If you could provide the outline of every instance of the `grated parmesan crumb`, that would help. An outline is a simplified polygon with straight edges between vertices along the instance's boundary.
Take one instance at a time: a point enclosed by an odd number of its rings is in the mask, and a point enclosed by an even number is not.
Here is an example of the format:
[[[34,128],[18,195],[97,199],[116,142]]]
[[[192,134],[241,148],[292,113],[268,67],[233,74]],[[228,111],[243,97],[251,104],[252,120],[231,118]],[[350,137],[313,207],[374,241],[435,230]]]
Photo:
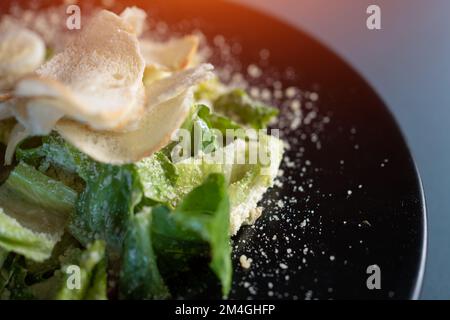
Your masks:
[[[251,266],[251,264],[253,260],[251,258],[247,258],[247,256],[245,255],[241,255],[239,260],[240,262],[241,267],[245,269],[249,269]]]
[[[288,269],[288,267],[285,263],[281,263],[279,264],[280,268],[286,270],[284,269]]]

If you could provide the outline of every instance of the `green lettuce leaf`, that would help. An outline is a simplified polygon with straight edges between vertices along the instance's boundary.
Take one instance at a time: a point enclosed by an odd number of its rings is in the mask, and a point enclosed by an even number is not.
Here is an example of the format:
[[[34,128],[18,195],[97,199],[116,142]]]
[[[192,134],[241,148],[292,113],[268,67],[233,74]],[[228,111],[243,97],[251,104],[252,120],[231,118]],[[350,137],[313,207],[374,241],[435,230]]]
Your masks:
[[[198,105],[198,111],[197,113],[199,118],[203,120],[208,126],[210,128],[218,129],[222,133],[223,137],[227,135],[227,129],[235,130],[242,129],[242,126],[235,122],[231,119],[217,114],[212,112],[207,106],[203,105]]]
[[[145,197],[154,201],[154,202],[164,204],[173,209],[186,194],[191,191],[193,187],[200,185],[208,174],[213,173],[222,173],[227,174],[225,166],[218,164],[202,164],[198,166],[189,166],[175,164],[169,159],[172,148],[176,144],[172,144],[161,151],[136,163],[137,172],[143,185]],[[241,127],[230,119],[211,113],[208,107],[199,104],[193,106],[191,110],[191,114],[183,124],[183,128],[190,131],[192,139],[191,144],[191,154],[198,154],[207,150],[211,151],[218,150],[219,146],[217,137],[214,129],[225,135],[227,129],[241,129]],[[201,134],[206,136],[206,141],[200,142],[200,136],[195,137],[194,130],[199,130]],[[193,157],[186,160],[188,162],[195,158]]]
[[[21,299],[32,300],[30,299],[46,300],[55,299],[56,294],[66,285],[65,279],[65,275],[60,269],[62,263],[78,264],[81,254],[81,250],[73,247],[67,247],[67,243],[63,244],[62,242],[58,243],[50,259],[40,263],[26,259],[23,257],[12,253],[8,255],[0,271],[0,299]],[[63,248],[67,248],[62,253]]]
[[[217,136],[214,131],[209,120],[209,111],[208,107],[200,104],[195,104],[191,109],[190,114],[182,125],[181,129],[189,130],[191,137],[191,156],[195,156],[202,152],[208,153],[214,151],[218,146]]]
[[[78,263],[82,253],[82,249],[78,245],[72,246],[70,239],[66,237],[56,245],[51,257],[42,263],[37,263],[29,260],[25,260],[24,267],[27,271],[25,289],[21,291],[27,291],[34,299],[41,300],[48,300],[55,299],[56,295],[63,287],[66,283],[64,282],[66,274],[61,270],[62,266]]]
[[[78,239],[83,245],[97,239],[102,239],[106,241],[108,250],[115,258],[119,257],[123,241],[128,223],[132,216],[134,208],[141,198],[141,187],[135,167],[131,165],[119,166],[96,164],[89,175],[83,176],[86,180],[86,188],[80,195],[76,207],[76,212],[73,216],[69,225],[69,229],[74,237]]]
[[[0,188],[0,205],[6,214],[17,220],[23,226],[39,232],[43,232],[53,234],[61,234],[63,231],[69,217],[73,213],[77,195],[75,191],[58,181],[52,179],[24,163],[19,163],[10,174],[8,178]]]
[[[15,252],[36,261],[42,261],[50,257],[53,249],[59,238],[48,234],[40,233],[31,230],[18,223],[18,221],[4,213],[4,211],[0,208],[0,247],[8,251]]]
[[[226,296],[230,291],[232,273],[231,264],[231,251],[229,235],[229,200],[227,194],[225,178],[220,174],[212,174],[199,186],[190,192],[173,211],[163,205],[145,209],[134,218],[125,241],[124,260],[121,275],[121,291],[123,296],[134,299],[141,298],[165,298],[169,295],[161,276],[172,278],[176,276],[188,277],[193,271],[190,266],[192,261],[202,259],[209,262],[210,267],[221,283],[223,296]]]
[[[80,254],[74,254],[70,261],[66,261],[63,266],[60,273],[56,274],[53,281],[59,281],[60,287],[54,299],[61,300],[107,300],[107,277],[106,268],[105,243],[99,239],[91,244]],[[71,283],[71,279],[72,271],[68,268],[71,266],[78,266],[80,271],[80,287],[78,288],[69,287],[68,284]]]
[[[23,266],[23,257],[17,255],[11,254],[5,262],[4,266],[0,271],[0,299],[5,300],[5,299],[18,300],[29,300],[34,298],[28,287],[26,283],[27,270]]]
[[[27,164],[21,162],[13,170],[6,181],[0,188],[0,200],[5,210],[20,221],[30,225],[33,228],[47,230],[62,230],[66,221],[73,212],[77,196],[76,192],[62,183],[43,174]]]
[[[197,257],[209,257],[209,245],[200,238],[197,233],[184,227],[182,224],[177,223],[174,217],[174,213],[166,207],[162,206],[152,207],[152,231],[153,245],[160,259],[160,264],[164,273],[176,273],[188,271],[190,259]]]
[[[215,77],[207,81],[205,81],[199,84],[194,94],[196,100],[200,103],[203,101],[212,101],[218,98],[225,90],[225,86],[220,82],[219,78]]]
[[[66,142],[63,138],[56,134],[52,134],[42,138],[42,144],[34,148],[23,148],[20,146],[16,150],[16,157],[19,161],[23,161],[38,168],[41,171],[45,171],[51,166],[69,173],[79,174],[81,176],[88,175],[90,171],[94,161],[71,145]]]
[[[211,254],[210,244],[206,242],[195,232],[186,228],[174,219],[174,212],[163,206],[157,206],[152,208],[152,236],[154,249],[158,259],[158,267],[170,291],[173,298],[177,298],[188,299],[204,293],[207,288],[211,292],[220,292],[220,282],[209,266]]]
[[[207,177],[204,183],[190,192],[183,200],[173,213],[173,217],[178,224],[184,229],[197,235],[201,239],[210,245],[211,255],[210,267],[219,279],[222,285],[222,292],[224,296],[228,295],[231,285],[232,276],[231,255],[231,249],[229,235],[229,219],[230,207],[225,178],[220,174],[212,174]]]
[[[2,268],[5,261],[9,254],[9,252],[1,248],[0,249],[0,269]]]
[[[61,268],[61,260],[67,258],[64,258],[72,253],[70,252],[78,251],[81,247],[78,241],[66,232],[62,237],[60,241],[56,244],[52,252],[51,257],[42,262],[37,262],[30,259],[25,259],[24,267],[27,269],[28,273],[27,278],[30,283],[37,283],[47,279],[51,275],[57,270]]]
[[[272,119],[278,115],[279,111],[275,107],[268,106],[254,100],[244,91],[240,89],[236,89],[218,97],[213,103],[214,111],[236,120],[237,122],[255,129],[265,129]]]
[[[7,287],[12,277],[14,272],[13,267],[14,260],[17,258],[11,254],[2,248],[2,259],[0,269],[0,299],[7,299],[9,294]]]
[[[150,208],[144,208],[144,210],[133,217],[129,226],[127,235],[125,239],[122,261],[122,267],[120,275],[120,290],[122,298],[131,299],[165,299],[170,297],[170,293],[164,282],[158,269],[157,260],[153,247],[152,224],[152,216]]]
[[[164,203],[170,206],[177,197],[175,187],[176,180],[178,175],[176,168],[166,155],[162,152],[157,152],[152,156],[144,159],[137,163],[136,164],[136,168],[142,184],[143,185],[145,197],[149,198],[156,202]]]
[[[152,196],[156,190],[166,191],[166,198],[162,199],[172,209],[176,207],[186,195],[196,187],[202,184],[207,176],[214,173],[223,174],[227,183],[231,206],[231,221],[230,232],[234,235],[242,224],[252,224],[258,216],[254,210],[264,194],[273,184],[278,172],[283,153],[283,143],[278,138],[262,134],[258,143],[237,138],[233,143],[215,151],[219,156],[215,159],[208,158],[211,155],[203,155],[186,159],[170,166],[171,170],[153,170],[154,165],[148,165],[146,161],[152,163],[157,161],[154,157],[141,163],[138,171],[141,178],[144,182],[144,191],[147,196]],[[249,163],[250,154],[258,154],[260,148],[265,148],[268,154],[267,163],[258,162],[254,163]],[[237,162],[238,157],[247,160],[242,165]],[[151,175],[156,172],[157,178]],[[159,169],[164,167],[160,164]]]
[[[96,162],[63,140],[60,136],[54,134],[43,138],[42,146],[32,149],[19,149],[16,154],[17,158],[26,162],[32,164],[45,171],[50,167],[69,173],[76,174],[83,180],[85,185],[76,202],[75,211],[69,222],[69,230],[74,237],[84,245],[98,239],[105,239],[110,256],[118,259],[128,223],[133,213],[134,208],[142,196],[142,187],[136,167],[132,165],[115,166]]]

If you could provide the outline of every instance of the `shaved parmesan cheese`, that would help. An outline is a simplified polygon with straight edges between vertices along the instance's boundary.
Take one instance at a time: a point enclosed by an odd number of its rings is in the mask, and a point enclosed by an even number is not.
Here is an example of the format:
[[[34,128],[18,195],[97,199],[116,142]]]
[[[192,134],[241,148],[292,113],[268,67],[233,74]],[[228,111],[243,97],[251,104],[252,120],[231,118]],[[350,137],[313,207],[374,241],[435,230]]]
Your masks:
[[[10,108],[12,113],[19,123],[21,123],[28,133],[32,133],[32,135],[47,135],[52,131],[56,123],[64,116],[63,112],[58,110],[59,101],[50,99],[40,98],[34,99],[17,101],[14,107]]]
[[[10,20],[4,19],[0,25],[0,92],[10,89],[19,78],[24,75],[32,72],[38,68],[44,62],[45,56],[45,45],[42,39],[35,33],[20,26]]]
[[[213,73],[211,71],[215,68],[210,64],[203,64],[198,67],[175,73],[173,75],[151,83],[146,89],[147,101],[147,107],[151,107],[179,95],[180,93],[193,86],[201,82],[209,80],[213,77]]]
[[[7,93],[3,93],[5,94],[0,94],[0,103],[2,103],[7,101],[11,99],[12,98],[11,94]]]
[[[5,165],[11,165],[14,155],[15,150],[18,144],[29,136],[29,134],[23,126],[19,123],[18,123],[13,129],[10,135],[6,151],[5,152]]]
[[[160,43],[145,39],[140,39],[140,49],[145,60],[147,67],[154,67],[166,70],[182,70],[190,67],[197,51],[199,44],[199,38],[193,35],[189,35],[179,39],[173,39],[164,43]]]
[[[3,120],[12,117],[12,114],[9,107],[9,102],[0,102],[0,120]]]
[[[85,153],[98,161],[115,164],[135,162],[159,150],[169,142],[172,135],[183,123],[193,102],[192,87],[213,77],[213,65],[203,64],[195,68],[186,69],[197,49],[199,38],[191,36],[159,44],[143,41],[144,45],[147,49],[147,69],[161,70],[162,77],[153,77],[153,81],[144,81],[144,72],[146,65],[137,36],[143,31],[146,16],[144,12],[136,8],[128,8],[119,16],[104,10],[95,15],[72,42],[60,53],[36,70],[35,75],[28,75],[20,79],[10,95],[4,96],[4,103],[0,94],[0,117],[14,116],[19,123],[10,138],[8,147],[7,162],[11,161],[15,147],[22,140],[28,136],[49,134],[52,130],[56,130],[68,141]]]
[[[174,73],[159,80],[152,81],[149,85],[146,85],[146,91],[145,95],[146,99],[146,111],[162,103],[172,99],[178,96],[185,91],[201,82],[209,80],[214,76],[212,72],[213,66],[209,64],[203,64],[198,67]],[[123,126],[119,126],[114,130],[109,130],[116,132],[125,132],[135,130],[139,123],[139,118],[143,115],[137,112],[134,116],[135,121],[128,122],[128,125]]]
[[[122,133],[114,132],[102,132],[92,130],[73,121],[62,120],[57,124],[56,129],[62,137],[86,154],[98,161],[114,164],[134,163],[150,155],[159,150],[169,143],[172,136],[175,132],[182,124],[188,114],[191,107],[194,102],[192,90],[187,90],[179,96],[150,108],[139,123],[139,127],[136,130]]]
[[[146,12],[143,10],[136,7],[127,7],[120,15],[120,17],[127,23],[132,26],[133,29],[135,34],[139,37],[143,32],[145,28],[145,23],[147,16]]]
[[[142,81],[145,64],[139,50],[139,45],[132,27],[115,14],[104,10],[97,14],[83,30],[79,36],[62,52],[53,58],[36,71],[37,75],[24,78],[15,86],[14,95],[20,98],[44,98],[54,100],[52,104],[57,113],[62,113],[67,117],[87,124],[92,128],[100,130],[114,129],[119,123],[126,122],[126,117],[139,111],[144,106],[137,102],[143,92],[143,85]]]

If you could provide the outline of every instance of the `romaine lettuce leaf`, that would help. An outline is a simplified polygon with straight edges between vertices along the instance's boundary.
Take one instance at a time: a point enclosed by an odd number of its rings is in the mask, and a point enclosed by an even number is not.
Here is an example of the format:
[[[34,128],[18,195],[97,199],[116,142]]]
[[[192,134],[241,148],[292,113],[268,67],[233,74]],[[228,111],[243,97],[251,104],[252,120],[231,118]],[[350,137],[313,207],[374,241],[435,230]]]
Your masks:
[[[160,203],[164,203],[170,206],[177,197],[176,194],[175,185],[178,174],[176,168],[166,155],[162,152],[157,152],[152,156],[144,159],[137,163],[136,164],[137,171],[143,186],[145,195],[148,198]]]
[[[214,100],[226,90],[224,85],[220,82],[219,78],[215,77],[207,81],[205,81],[199,84],[194,94],[196,100],[200,103],[204,101],[212,101]]]
[[[181,129],[187,130],[190,132],[191,140],[191,156],[195,156],[202,152],[210,152],[215,150],[218,146],[217,136],[209,120],[209,108],[204,105],[197,104],[192,106],[190,114],[182,125]]]
[[[65,171],[83,176],[88,175],[93,162],[90,158],[69,144],[60,136],[56,134],[52,134],[42,138],[42,144],[34,148],[24,148],[20,145],[16,150],[16,159],[27,163],[36,167],[41,171],[46,171],[51,166]]]
[[[182,197],[191,191],[193,187],[200,185],[208,174],[213,173],[224,173],[228,178],[230,166],[217,163],[208,164],[204,163],[192,166],[190,162],[196,158],[189,156],[183,164],[190,163],[187,165],[176,165],[169,158],[175,142],[161,151],[135,164],[144,189],[144,193],[146,197],[158,203],[161,203],[173,208],[178,204]],[[192,141],[191,142],[191,155],[202,153],[209,148],[209,151],[218,150],[223,143],[219,144],[214,129],[221,132],[224,137],[227,129],[241,129],[241,127],[230,119],[211,113],[208,107],[204,105],[198,104],[192,107],[190,116],[188,116],[182,128],[191,132]],[[199,130],[202,135],[206,135],[206,141],[200,143],[199,136],[195,137],[194,130]]]
[[[0,266],[0,300],[8,298],[9,293],[7,289],[7,286],[13,274],[12,261],[15,257],[7,251],[1,248],[2,252],[2,260]]]
[[[228,185],[228,189],[231,205],[231,224],[230,233],[234,235],[241,225],[254,222],[254,216],[251,214],[268,188],[272,186],[277,175],[283,152],[283,143],[278,138],[262,134],[257,142],[238,139],[223,148],[216,150],[216,154],[209,154],[192,157],[171,165],[171,170],[152,170],[157,159],[154,157],[141,163],[138,172],[144,183],[145,194],[150,196],[157,190],[167,191],[165,199],[170,199],[170,207],[174,208],[194,188],[202,184],[207,176],[214,173],[223,174]],[[258,154],[260,148],[265,148],[268,154],[267,163],[260,161],[249,163],[250,154]],[[152,172],[156,172],[157,177],[152,177]],[[237,161],[244,158],[244,163]],[[161,163],[157,168],[162,168]]]
[[[127,234],[124,243],[124,247],[122,259],[122,267],[120,275],[120,289],[121,297],[127,299],[165,299],[170,297],[170,293],[164,282],[158,269],[157,260],[153,247],[152,224],[153,219],[150,208],[144,208],[143,211],[134,216],[130,222]]]
[[[12,251],[25,256],[26,257],[36,261],[42,261],[50,257],[53,248],[59,239],[57,236],[48,234],[40,233],[30,230],[18,223],[18,221],[4,213],[5,212],[0,208],[0,247],[8,251]]]
[[[29,289],[25,281],[27,274],[27,270],[23,266],[23,257],[17,255],[11,254],[5,262],[4,266],[0,271],[0,299],[5,300],[5,299],[18,300],[28,300],[34,298]]]
[[[0,249],[0,269],[1,269],[5,261],[9,254],[9,252],[8,251],[1,248]]]
[[[86,182],[86,187],[79,197],[76,206],[76,213],[73,215],[69,225],[69,229],[73,236],[79,240],[84,245],[96,239],[102,239],[106,241],[107,247],[111,258],[118,258],[120,253],[127,226],[133,214],[134,206],[141,200],[141,187],[137,172],[133,165],[117,166],[105,165],[96,163],[90,171],[88,175],[82,175]]]
[[[197,105],[198,110],[197,113],[198,118],[204,122],[210,129],[210,134],[214,134],[215,138],[214,142],[216,147],[212,150],[217,150],[218,148],[222,148],[227,142],[227,137],[239,138],[244,139],[247,137],[245,132],[243,126],[232,120],[231,118],[219,115],[219,114],[212,112],[210,108],[204,105]],[[222,138],[222,141],[220,141],[220,134]]]
[[[77,246],[74,247],[65,243],[67,239],[64,239],[56,245],[51,258],[41,263],[34,263],[28,260],[27,259],[23,265],[27,272],[26,280],[27,278],[26,290],[34,299],[41,300],[46,300],[55,299],[57,294],[66,284],[66,274],[62,271],[62,267],[68,265],[73,265],[78,263],[82,254],[82,250]]]
[[[60,283],[60,287],[54,299],[61,300],[107,300],[107,277],[106,268],[105,245],[103,241],[98,240],[87,246],[86,250],[80,254],[72,256],[72,261],[66,261],[59,273],[55,275],[57,280],[61,279]],[[80,270],[80,289],[68,287],[68,283],[71,281],[70,277],[72,274],[69,269],[70,266],[78,266]]]
[[[30,259],[25,259],[24,266],[28,272],[27,277],[30,283],[37,283],[42,281],[46,279],[57,270],[61,268],[61,260],[72,254],[70,253],[80,250],[81,246],[78,241],[74,238],[67,232],[62,236],[60,241],[56,244],[52,252],[51,257],[42,262],[37,262]]]
[[[142,196],[142,187],[135,165],[115,166],[96,162],[63,140],[60,136],[54,134],[43,138],[42,146],[32,149],[19,149],[16,154],[17,158],[45,170],[50,166],[71,173],[79,175],[86,185],[76,201],[75,211],[70,220],[68,228],[72,235],[84,245],[98,239],[105,240],[110,257],[115,259],[119,257],[125,232],[135,206],[140,200]]]
[[[127,234],[125,242],[121,276],[121,293],[124,297],[133,299],[142,298],[167,298],[169,294],[161,276],[172,278],[178,276],[188,277],[193,271],[190,267],[190,261],[204,259],[205,262],[210,261],[210,267],[219,279],[222,286],[223,295],[227,295],[230,289],[232,272],[231,265],[231,250],[228,233],[229,225],[229,200],[227,195],[225,178],[220,174],[212,174],[199,186],[190,192],[173,211],[164,206],[157,206],[148,208],[134,217]]]
[[[158,255],[160,263],[163,262],[163,272],[167,274],[167,269],[171,273],[185,272],[188,265],[189,260],[195,257],[209,257],[209,245],[197,235],[198,234],[178,223],[174,218],[174,213],[166,207],[162,206],[157,206],[152,208],[152,216],[153,216],[151,228],[153,243],[154,248]]]
[[[255,129],[265,129],[271,120],[278,115],[279,111],[275,107],[268,106],[254,100],[244,91],[240,89],[236,89],[218,97],[213,103],[214,111],[222,114],[233,119],[239,123],[246,125]]]
[[[205,106],[201,106],[203,107],[199,110],[199,117],[203,119],[207,123],[210,128],[216,129],[220,131],[223,137],[225,137],[230,133],[226,130],[236,130],[243,129],[243,127],[231,119],[223,116],[221,116],[215,113],[211,113],[210,109]]]
[[[225,178],[220,174],[211,174],[206,179],[204,183],[190,192],[175,210],[173,214],[174,220],[184,229],[197,235],[201,239],[209,244],[211,252],[211,259],[210,266],[221,282],[223,296],[228,295],[231,285],[232,275],[230,239],[228,234],[229,226],[229,219],[230,207]]]
[[[52,275],[36,280],[33,275],[29,265],[20,255],[9,255],[4,265],[0,270],[0,299],[24,299],[29,300],[33,299],[42,300],[56,299],[63,300],[103,300],[107,298],[107,279],[105,259],[105,246],[103,241],[96,241],[88,246],[84,251],[77,248],[69,247],[59,258],[58,268]],[[67,268],[70,267],[79,267],[79,273],[75,275],[74,271]],[[79,284],[79,287],[69,287],[69,284]],[[75,280],[74,276],[79,275],[79,283]]]
[[[75,191],[58,181],[52,179],[24,163],[19,163],[10,174],[8,178],[0,188],[0,206],[4,209],[5,213],[16,219],[22,225],[35,231],[49,233],[53,234],[62,233],[69,217],[74,210],[77,194]]]
[[[195,232],[186,228],[174,219],[175,215],[173,211],[163,206],[152,207],[152,236],[154,248],[158,258],[158,265],[161,273],[174,298],[190,298],[203,293],[207,287],[210,292],[221,292],[220,283],[217,277],[208,265],[211,260],[211,247],[209,243],[205,241]]]
[[[234,165],[232,173],[231,182],[228,189],[231,205],[230,233],[234,235],[242,225],[253,224],[258,217],[260,213],[254,214],[258,203],[262,198],[268,188],[272,187],[277,176],[280,164],[282,160],[283,152],[283,142],[277,138],[272,136],[262,136],[259,145],[250,143],[247,147],[247,152],[252,152],[248,149],[255,148],[259,148],[266,146],[268,153],[268,158],[269,162],[266,164],[260,163],[254,164]]]

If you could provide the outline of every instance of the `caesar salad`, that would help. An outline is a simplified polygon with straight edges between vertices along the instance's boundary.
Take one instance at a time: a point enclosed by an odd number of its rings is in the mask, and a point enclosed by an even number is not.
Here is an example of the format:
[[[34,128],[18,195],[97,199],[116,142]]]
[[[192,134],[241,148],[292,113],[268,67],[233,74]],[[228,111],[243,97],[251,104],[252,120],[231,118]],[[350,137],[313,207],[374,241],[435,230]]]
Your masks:
[[[223,297],[228,297],[232,283],[231,238],[244,225],[254,224],[264,211],[257,205],[275,181],[283,155],[283,142],[268,131],[269,124],[277,117],[278,109],[255,100],[241,88],[233,88],[222,82],[199,52],[200,38],[194,34],[158,42],[144,33],[147,16],[141,9],[132,6],[118,15],[106,10],[96,11],[79,32],[59,46],[52,46],[58,39],[50,41],[18,19],[5,15],[0,23],[0,142],[4,147],[4,163],[0,189],[0,299],[162,299],[177,298],[176,279],[194,279],[188,287],[204,282],[211,275]],[[198,270],[206,270],[200,279]]]

